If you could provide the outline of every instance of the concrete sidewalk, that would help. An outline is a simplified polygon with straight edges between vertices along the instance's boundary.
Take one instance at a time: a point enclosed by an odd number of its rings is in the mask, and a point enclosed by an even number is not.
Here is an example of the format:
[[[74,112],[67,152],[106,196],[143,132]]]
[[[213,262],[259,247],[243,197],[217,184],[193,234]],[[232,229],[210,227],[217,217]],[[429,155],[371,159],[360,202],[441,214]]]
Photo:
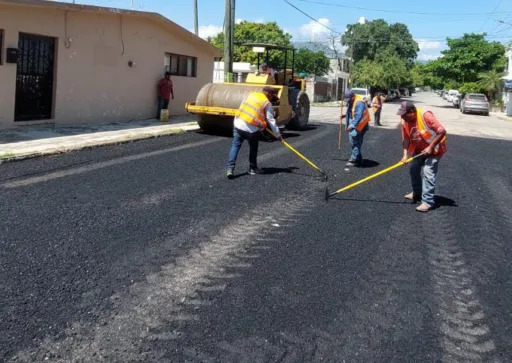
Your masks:
[[[168,122],[160,122],[156,119],[123,123],[71,126],[60,126],[54,127],[50,125],[20,127],[16,129],[0,131],[0,161],[18,160],[40,156],[70,152],[85,148],[124,143],[131,141],[192,131],[200,129],[193,115],[171,117]]]

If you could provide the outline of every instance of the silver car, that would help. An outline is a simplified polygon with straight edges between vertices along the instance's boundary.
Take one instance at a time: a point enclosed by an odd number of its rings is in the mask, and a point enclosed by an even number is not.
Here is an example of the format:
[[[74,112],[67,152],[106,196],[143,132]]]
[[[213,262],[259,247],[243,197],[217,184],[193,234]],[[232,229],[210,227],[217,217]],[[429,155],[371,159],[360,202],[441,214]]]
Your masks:
[[[460,107],[460,111],[465,114],[469,112],[478,113],[482,113],[487,116],[489,115],[490,107],[489,102],[487,98],[484,94],[476,93],[467,93],[461,101]]]

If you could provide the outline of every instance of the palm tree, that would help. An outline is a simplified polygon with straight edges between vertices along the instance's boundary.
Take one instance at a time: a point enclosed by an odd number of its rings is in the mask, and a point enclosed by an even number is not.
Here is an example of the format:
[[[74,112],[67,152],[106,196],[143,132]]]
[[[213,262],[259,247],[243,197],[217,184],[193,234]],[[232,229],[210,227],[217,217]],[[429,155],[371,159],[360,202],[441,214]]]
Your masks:
[[[478,77],[479,81],[477,83],[480,88],[486,92],[490,99],[494,99],[496,95],[500,90],[502,81],[501,76],[502,76],[501,72],[497,72],[496,70],[492,70],[479,74]]]

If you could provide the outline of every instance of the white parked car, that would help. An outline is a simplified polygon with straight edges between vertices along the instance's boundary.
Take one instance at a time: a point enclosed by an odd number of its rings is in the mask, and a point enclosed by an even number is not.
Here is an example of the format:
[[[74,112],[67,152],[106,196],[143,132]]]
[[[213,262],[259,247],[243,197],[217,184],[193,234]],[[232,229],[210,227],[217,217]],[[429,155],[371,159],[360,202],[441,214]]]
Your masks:
[[[352,88],[351,90],[357,95],[361,95],[368,105],[369,107],[371,103],[371,95],[369,89],[363,88]]]
[[[453,99],[455,95],[456,98],[459,94],[458,90],[449,90],[447,94],[446,99],[448,102],[453,103]]]

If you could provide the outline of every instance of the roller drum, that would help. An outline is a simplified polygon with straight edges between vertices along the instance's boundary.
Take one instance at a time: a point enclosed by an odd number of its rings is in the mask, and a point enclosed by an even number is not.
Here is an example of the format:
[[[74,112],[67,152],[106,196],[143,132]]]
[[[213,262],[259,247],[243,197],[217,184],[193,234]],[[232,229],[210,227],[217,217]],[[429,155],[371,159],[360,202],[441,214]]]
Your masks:
[[[258,91],[262,91],[265,85],[238,85],[218,83],[210,83],[202,87],[197,96],[195,105],[199,106],[220,107],[233,109],[237,110],[246,97],[252,92]],[[219,116],[204,114],[197,114],[197,120],[199,125],[203,130],[224,129],[233,128],[233,117],[223,116]]]

